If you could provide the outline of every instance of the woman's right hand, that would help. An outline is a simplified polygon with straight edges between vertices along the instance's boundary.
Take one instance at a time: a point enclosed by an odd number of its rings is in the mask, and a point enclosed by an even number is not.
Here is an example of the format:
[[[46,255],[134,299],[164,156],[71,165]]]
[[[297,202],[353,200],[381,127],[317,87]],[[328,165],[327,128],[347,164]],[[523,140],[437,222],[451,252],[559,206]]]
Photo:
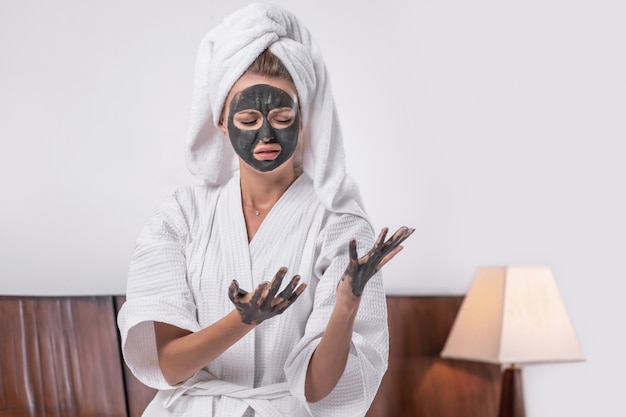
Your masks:
[[[240,314],[242,322],[248,324],[259,324],[263,321],[282,313],[291,305],[306,288],[307,284],[303,283],[298,286],[300,279],[300,275],[295,275],[289,284],[280,294],[276,295],[287,272],[287,268],[282,267],[275,275],[271,282],[265,281],[258,285],[252,292],[248,292],[240,288],[237,281],[233,280],[229,287],[229,297]]]

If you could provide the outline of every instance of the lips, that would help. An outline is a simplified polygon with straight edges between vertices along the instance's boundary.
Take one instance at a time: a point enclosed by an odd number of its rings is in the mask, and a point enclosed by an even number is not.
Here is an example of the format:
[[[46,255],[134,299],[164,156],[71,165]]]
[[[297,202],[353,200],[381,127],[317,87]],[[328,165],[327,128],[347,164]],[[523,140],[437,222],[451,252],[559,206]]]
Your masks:
[[[254,154],[255,159],[260,160],[273,160],[278,157],[281,151],[280,145],[276,144],[269,144],[265,145],[260,145],[256,147],[253,154]]]

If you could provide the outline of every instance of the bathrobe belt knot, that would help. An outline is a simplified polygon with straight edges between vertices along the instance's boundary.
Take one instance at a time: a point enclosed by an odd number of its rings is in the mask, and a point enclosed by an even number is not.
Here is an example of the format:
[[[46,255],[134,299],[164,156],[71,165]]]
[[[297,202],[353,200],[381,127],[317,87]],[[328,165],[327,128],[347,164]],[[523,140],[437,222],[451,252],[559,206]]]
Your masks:
[[[170,390],[163,405],[167,408],[174,404],[181,396],[211,396],[216,397],[223,396],[241,400],[254,410],[259,417],[281,417],[285,414],[279,410],[273,402],[291,396],[287,382],[277,383],[254,388],[242,386],[232,383],[220,380],[213,379],[207,380],[200,380],[193,378],[182,385]],[[207,415],[213,415],[212,412]]]

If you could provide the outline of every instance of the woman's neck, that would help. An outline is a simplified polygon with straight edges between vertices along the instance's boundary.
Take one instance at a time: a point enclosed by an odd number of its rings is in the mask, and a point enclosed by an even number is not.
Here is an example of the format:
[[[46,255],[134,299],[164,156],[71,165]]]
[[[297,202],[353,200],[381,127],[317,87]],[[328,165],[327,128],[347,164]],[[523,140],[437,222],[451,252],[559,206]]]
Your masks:
[[[271,172],[263,173],[254,170],[241,161],[240,164],[240,179],[241,183],[242,203],[245,209],[249,209],[258,213],[267,214],[297,177],[293,164],[289,161]]]

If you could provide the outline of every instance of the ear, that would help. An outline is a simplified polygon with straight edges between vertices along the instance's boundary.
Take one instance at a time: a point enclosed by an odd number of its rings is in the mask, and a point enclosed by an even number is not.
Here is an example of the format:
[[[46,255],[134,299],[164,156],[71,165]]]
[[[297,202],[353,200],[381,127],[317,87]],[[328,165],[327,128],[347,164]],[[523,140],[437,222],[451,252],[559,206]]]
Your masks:
[[[224,120],[224,116],[223,111],[222,113],[219,120],[218,126],[221,131],[224,135],[224,136],[228,137],[226,124]]]

